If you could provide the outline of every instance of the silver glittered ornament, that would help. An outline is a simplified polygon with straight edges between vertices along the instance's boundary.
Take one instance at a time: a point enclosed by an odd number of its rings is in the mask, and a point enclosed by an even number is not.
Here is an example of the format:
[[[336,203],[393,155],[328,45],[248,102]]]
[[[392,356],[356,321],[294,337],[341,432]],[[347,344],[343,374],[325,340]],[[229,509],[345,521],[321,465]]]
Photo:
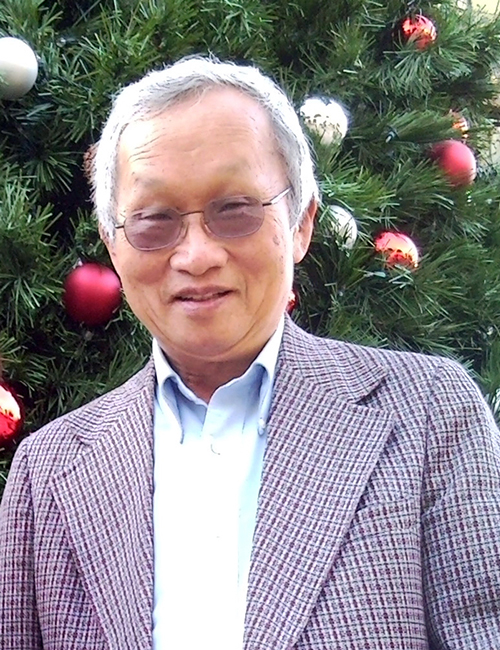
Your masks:
[[[348,117],[343,107],[335,100],[312,97],[305,100],[305,101],[300,109],[300,113],[306,126],[315,133],[320,136],[320,142],[325,145],[340,144],[346,135],[348,128]]]
[[[38,64],[36,56],[32,49],[27,43],[20,39],[12,37],[4,37],[0,39],[0,99],[14,100],[19,98],[26,94],[33,86],[36,80],[38,72]]]

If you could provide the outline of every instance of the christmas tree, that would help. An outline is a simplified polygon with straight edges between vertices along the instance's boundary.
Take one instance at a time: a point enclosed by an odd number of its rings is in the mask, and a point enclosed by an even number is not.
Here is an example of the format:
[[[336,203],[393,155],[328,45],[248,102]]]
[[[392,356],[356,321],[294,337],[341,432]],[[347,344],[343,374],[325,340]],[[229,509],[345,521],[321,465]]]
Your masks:
[[[101,267],[88,266],[88,262],[110,265],[93,217],[85,166],[116,91],[149,70],[194,53],[210,54],[242,63],[254,63],[283,85],[301,113],[314,148],[323,198],[311,253],[297,270],[294,318],[311,332],[372,345],[442,354],[458,359],[469,368],[492,403],[500,384],[500,237],[498,163],[492,150],[499,117],[499,84],[494,72],[500,57],[500,17],[451,2],[378,2],[374,0],[299,0],[293,4],[279,0],[129,1],[4,0],[0,8],[0,37],[12,37],[31,47],[19,50],[13,41],[0,40],[0,301],[0,349],[5,383],[21,404],[23,423],[22,432],[0,441],[0,482],[5,481],[11,457],[21,436],[123,382],[144,363],[150,352],[150,339],[124,303],[114,311],[119,295],[98,279]],[[82,282],[102,291],[90,305],[81,302]]]

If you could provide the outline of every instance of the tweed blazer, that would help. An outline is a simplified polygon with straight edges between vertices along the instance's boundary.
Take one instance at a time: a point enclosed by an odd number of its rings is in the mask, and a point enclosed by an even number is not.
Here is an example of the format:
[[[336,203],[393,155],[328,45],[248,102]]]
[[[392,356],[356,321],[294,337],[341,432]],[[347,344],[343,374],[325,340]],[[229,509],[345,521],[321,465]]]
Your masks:
[[[245,623],[244,650],[362,650],[487,649],[500,648],[500,438],[493,419],[476,386],[458,364],[439,358],[366,348],[307,335],[287,319],[278,361],[253,546]],[[153,496],[153,446],[152,425],[155,378],[152,362],[123,386],[57,420],[25,440],[17,451],[0,512],[0,643],[1,650],[146,650],[152,647],[153,568],[152,500]]]

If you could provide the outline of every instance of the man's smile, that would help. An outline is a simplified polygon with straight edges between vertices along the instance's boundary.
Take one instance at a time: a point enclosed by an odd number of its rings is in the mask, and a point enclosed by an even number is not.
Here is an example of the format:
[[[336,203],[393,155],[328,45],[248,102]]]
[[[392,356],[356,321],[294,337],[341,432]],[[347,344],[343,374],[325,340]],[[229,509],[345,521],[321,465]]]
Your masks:
[[[221,287],[206,287],[196,288],[191,288],[183,289],[176,293],[173,300],[178,300],[188,302],[188,301],[201,302],[214,300],[225,296],[232,292],[231,290]]]

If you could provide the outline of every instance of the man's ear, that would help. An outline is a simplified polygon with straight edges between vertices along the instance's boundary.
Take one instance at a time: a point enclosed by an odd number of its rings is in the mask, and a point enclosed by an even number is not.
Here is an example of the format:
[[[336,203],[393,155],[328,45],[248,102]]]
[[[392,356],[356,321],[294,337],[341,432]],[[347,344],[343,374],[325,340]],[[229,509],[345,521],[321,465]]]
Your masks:
[[[317,200],[313,196],[299,226],[296,227],[294,234],[294,263],[297,264],[304,258],[308,250],[312,237],[315,218],[318,206]]]

